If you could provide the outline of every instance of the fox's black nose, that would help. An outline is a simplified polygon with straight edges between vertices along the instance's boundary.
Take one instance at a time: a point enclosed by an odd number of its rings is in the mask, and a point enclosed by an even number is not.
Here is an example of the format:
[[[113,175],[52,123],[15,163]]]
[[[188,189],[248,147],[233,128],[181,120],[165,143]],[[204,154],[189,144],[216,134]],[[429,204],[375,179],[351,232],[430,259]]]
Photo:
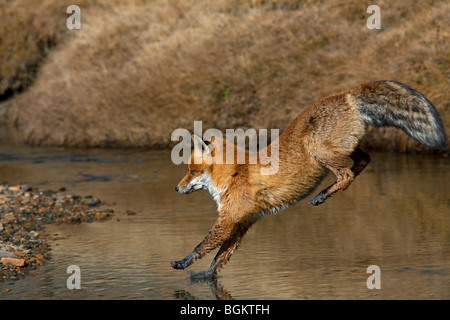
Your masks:
[[[175,191],[179,192],[178,191],[178,187],[175,187]]]

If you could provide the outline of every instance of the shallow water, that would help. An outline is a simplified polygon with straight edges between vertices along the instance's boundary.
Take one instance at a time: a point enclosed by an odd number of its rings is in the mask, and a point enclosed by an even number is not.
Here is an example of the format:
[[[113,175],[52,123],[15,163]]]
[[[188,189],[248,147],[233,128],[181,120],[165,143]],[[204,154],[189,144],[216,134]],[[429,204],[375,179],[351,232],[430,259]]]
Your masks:
[[[372,162],[348,189],[319,206],[313,207],[305,200],[277,215],[265,217],[254,226],[215,282],[196,282],[190,280],[187,271],[173,270],[168,262],[185,257],[203,239],[216,219],[216,206],[207,192],[202,191],[189,195],[179,195],[173,189],[186,172],[186,167],[172,165],[169,151],[84,150],[23,147],[4,138],[0,145],[0,180],[11,184],[24,183],[44,189],[67,188],[67,193],[97,197],[109,204],[117,214],[109,221],[75,225],[49,225],[45,232],[65,238],[52,242],[51,259],[35,272],[20,280],[0,282],[0,299],[332,299],[450,299],[450,234],[449,159],[418,155],[386,154],[371,153]],[[66,272],[69,265],[78,265],[81,271],[81,289],[68,290],[66,283],[69,276]],[[381,274],[381,289],[368,290],[366,282],[370,275],[366,271],[371,264],[379,266]],[[206,270],[214,256],[212,252],[189,268],[195,271]],[[316,191],[331,183],[333,178],[330,174]],[[126,210],[133,210],[137,215],[127,215]]]

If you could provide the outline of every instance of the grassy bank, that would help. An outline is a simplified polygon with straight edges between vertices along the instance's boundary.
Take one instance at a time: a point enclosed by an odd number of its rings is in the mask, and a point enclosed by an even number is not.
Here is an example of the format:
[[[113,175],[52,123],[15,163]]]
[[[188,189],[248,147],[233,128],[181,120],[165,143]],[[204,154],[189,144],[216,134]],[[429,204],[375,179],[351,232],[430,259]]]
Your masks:
[[[368,4],[360,1],[290,1],[238,0],[131,1],[121,5],[118,1],[84,1],[79,4],[82,11],[82,30],[67,31],[66,24],[65,2],[43,1],[48,8],[38,8],[36,12],[10,10],[9,30],[19,28],[21,37],[33,42],[50,33],[50,44],[42,50],[30,50],[1,61],[2,91],[22,92],[3,104],[6,122],[17,126],[26,143],[38,145],[146,147],[169,147],[172,130],[179,128],[193,129],[193,120],[203,120],[203,128],[284,128],[305,107],[320,98],[357,85],[368,80],[391,79],[406,83],[427,96],[441,112],[445,126],[450,128],[450,28],[446,19],[450,14],[450,3],[446,1],[378,1],[381,11],[381,30],[369,30],[366,26]],[[370,129],[363,144],[365,148],[402,151],[420,151],[425,149],[396,129]],[[0,27],[2,41],[1,54],[18,44]],[[33,56],[37,56],[34,71],[22,70],[19,64]],[[45,28],[37,22],[45,16]],[[16,0],[14,4],[26,3],[30,0]],[[31,19],[32,24],[16,22]]]

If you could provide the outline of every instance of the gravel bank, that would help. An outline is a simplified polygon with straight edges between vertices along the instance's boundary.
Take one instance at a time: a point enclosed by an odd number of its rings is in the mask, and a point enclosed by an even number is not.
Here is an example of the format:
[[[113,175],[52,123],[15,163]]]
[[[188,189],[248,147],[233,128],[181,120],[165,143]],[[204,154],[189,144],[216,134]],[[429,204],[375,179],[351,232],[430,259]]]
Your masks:
[[[59,236],[45,234],[45,225],[64,223],[78,224],[83,222],[104,221],[114,216],[114,211],[106,206],[104,202],[90,196],[84,197],[64,193],[64,188],[58,191],[42,190],[26,185],[16,185],[0,184],[0,280],[17,280],[24,277],[27,273],[40,267],[49,257],[50,246],[49,241],[56,240]]]

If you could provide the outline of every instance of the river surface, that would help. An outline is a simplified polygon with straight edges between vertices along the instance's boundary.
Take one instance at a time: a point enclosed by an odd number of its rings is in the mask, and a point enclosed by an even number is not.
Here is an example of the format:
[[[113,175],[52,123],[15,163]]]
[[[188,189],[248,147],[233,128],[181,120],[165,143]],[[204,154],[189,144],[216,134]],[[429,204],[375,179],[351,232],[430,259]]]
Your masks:
[[[216,205],[206,190],[187,195],[177,194],[173,189],[186,172],[186,166],[171,164],[170,151],[33,148],[12,142],[4,136],[0,142],[0,182],[28,184],[44,190],[66,188],[66,193],[99,198],[115,211],[115,216],[108,221],[70,225],[49,225],[44,231],[60,240],[51,241],[50,259],[41,267],[21,280],[0,282],[0,299],[450,299],[450,158],[419,155],[371,153],[372,162],[347,190],[316,207],[307,204],[312,196],[276,215],[265,217],[253,226],[230,261],[220,273],[217,281],[205,282],[191,281],[187,271],[172,269],[169,262],[183,258],[204,238],[217,217]],[[73,265],[80,267],[81,289],[67,289],[67,267]],[[188,268],[194,271],[206,270],[214,256],[214,251]],[[368,278],[377,275],[381,289],[368,289]],[[316,191],[320,191],[334,180],[331,173]],[[379,273],[368,273],[367,268],[372,265],[379,267]],[[128,215],[127,210],[134,211],[136,215]]]

